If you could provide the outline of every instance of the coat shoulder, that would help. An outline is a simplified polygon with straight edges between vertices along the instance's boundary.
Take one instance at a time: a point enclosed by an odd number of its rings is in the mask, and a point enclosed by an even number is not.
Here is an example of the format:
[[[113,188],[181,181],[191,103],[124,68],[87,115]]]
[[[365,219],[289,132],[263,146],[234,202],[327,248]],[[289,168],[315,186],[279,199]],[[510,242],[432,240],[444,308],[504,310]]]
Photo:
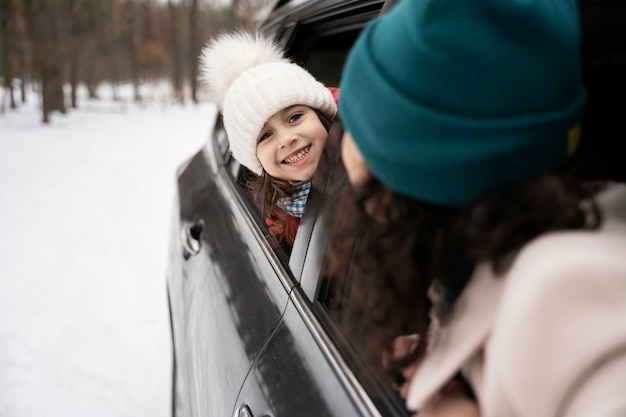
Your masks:
[[[495,409],[502,408],[528,411],[528,415],[566,415],[565,410],[581,390],[585,390],[591,373],[616,351],[626,352],[626,227],[625,212],[617,208],[626,203],[626,186],[598,197],[601,208],[607,219],[599,230],[552,233],[536,240],[523,249],[507,273],[499,309],[487,346],[488,356],[484,391],[490,399],[486,403],[499,404]],[[532,403],[528,403],[528,398],[536,398]],[[507,404],[500,404],[506,397]]]

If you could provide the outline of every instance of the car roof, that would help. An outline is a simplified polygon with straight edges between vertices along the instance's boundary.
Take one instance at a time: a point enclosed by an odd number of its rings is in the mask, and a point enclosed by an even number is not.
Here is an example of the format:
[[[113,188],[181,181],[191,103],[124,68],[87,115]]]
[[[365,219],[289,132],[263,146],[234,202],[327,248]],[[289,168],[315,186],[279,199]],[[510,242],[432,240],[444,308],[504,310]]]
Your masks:
[[[260,29],[264,32],[275,32],[279,38],[281,34],[280,28],[290,23],[297,22],[306,21],[312,18],[321,19],[335,17],[339,14],[352,15],[355,9],[362,9],[370,7],[377,12],[388,7],[399,0],[296,0],[279,0],[270,13],[264,21]]]

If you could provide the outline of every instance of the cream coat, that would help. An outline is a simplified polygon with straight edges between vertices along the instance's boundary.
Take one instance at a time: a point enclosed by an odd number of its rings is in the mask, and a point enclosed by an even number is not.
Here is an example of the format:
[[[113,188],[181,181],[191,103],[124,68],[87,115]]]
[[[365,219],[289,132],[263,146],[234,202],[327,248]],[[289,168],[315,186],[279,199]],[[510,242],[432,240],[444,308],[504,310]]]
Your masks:
[[[437,394],[438,390],[460,370],[471,384],[477,396],[482,417],[519,416],[539,417],[556,416],[626,416],[626,185],[615,185],[601,194],[598,199],[606,220],[598,232],[560,232],[543,236],[530,243],[522,250],[505,276],[496,279],[487,265],[479,265],[456,305],[450,323],[438,332],[423,363],[411,382],[407,403],[410,409],[416,410]]]

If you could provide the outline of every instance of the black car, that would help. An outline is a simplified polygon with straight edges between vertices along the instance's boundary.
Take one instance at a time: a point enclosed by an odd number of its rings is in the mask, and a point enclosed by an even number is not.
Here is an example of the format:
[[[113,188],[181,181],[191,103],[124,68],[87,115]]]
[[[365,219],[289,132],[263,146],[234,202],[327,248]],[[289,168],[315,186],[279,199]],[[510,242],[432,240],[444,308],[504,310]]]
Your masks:
[[[319,166],[293,248],[289,251],[272,245],[264,219],[241,182],[246,170],[231,156],[226,134],[218,117],[211,137],[204,148],[178,169],[178,186],[167,280],[174,347],[173,412],[174,416],[287,416],[291,417],[356,416],[409,416],[397,394],[360,364],[359,356],[338,325],[330,296],[341,297],[341,284],[324,279],[320,271],[320,261],[332,214],[332,196],[347,182],[338,151],[342,130],[339,120],[332,126],[322,161]],[[625,180],[623,154],[618,153],[626,137],[621,115],[626,111],[622,100],[626,95],[626,27],[625,2],[621,0],[581,0],[585,56],[585,77],[589,87],[590,111],[584,129],[593,136],[581,149],[583,154],[601,158],[611,178]],[[260,30],[284,46],[293,60],[301,64],[326,85],[337,86],[347,52],[365,23],[394,5],[398,0],[280,0]],[[614,99],[621,99],[621,104],[612,105]]]

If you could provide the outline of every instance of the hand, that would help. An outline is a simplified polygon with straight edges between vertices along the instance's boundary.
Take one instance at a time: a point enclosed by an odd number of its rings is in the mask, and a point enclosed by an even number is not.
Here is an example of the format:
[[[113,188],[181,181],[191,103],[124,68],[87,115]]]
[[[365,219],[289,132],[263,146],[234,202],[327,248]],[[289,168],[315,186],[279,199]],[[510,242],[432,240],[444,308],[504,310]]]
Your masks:
[[[411,353],[416,349],[418,341],[418,335],[415,334],[411,335],[399,336],[394,340],[391,353],[383,356],[383,364],[387,363],[391,360],[396,360],[405,357]],[[421,362],[421,358],[418,358],[416,361],[401,369],[401,374],[404,379],[402,384],[394,386],[394,389],[398,390],[400,394],[404,399],[407,396],[410,382],[413,376],[417,370]]]
[[[477,404],[473,399],[469,397],[465,389],[464,382],[459,380],[453,380],[447,384],[437,396],[425,406],[423,410],[411,417],[479,417],[479,409]],[[387,362],[391,359],[399,359],[405,357],[416,349],[418,341],[418,335],[407,335],[396,338],[393,343],[391,353],[383,356],[383,363]],[[395,387],[403,398],[407,398],[410,383],[414,375],[417,371],[424,357],[418,357],[417,360],[402,369],[401,374],[405,381],[400,385]]]
[[[440,394],[427,404],[416,416],[423,417],[477,417],[480,415],[478,405],[473,399],[468,396],[462,381],[457,380],[453,380],[444,387]]]

